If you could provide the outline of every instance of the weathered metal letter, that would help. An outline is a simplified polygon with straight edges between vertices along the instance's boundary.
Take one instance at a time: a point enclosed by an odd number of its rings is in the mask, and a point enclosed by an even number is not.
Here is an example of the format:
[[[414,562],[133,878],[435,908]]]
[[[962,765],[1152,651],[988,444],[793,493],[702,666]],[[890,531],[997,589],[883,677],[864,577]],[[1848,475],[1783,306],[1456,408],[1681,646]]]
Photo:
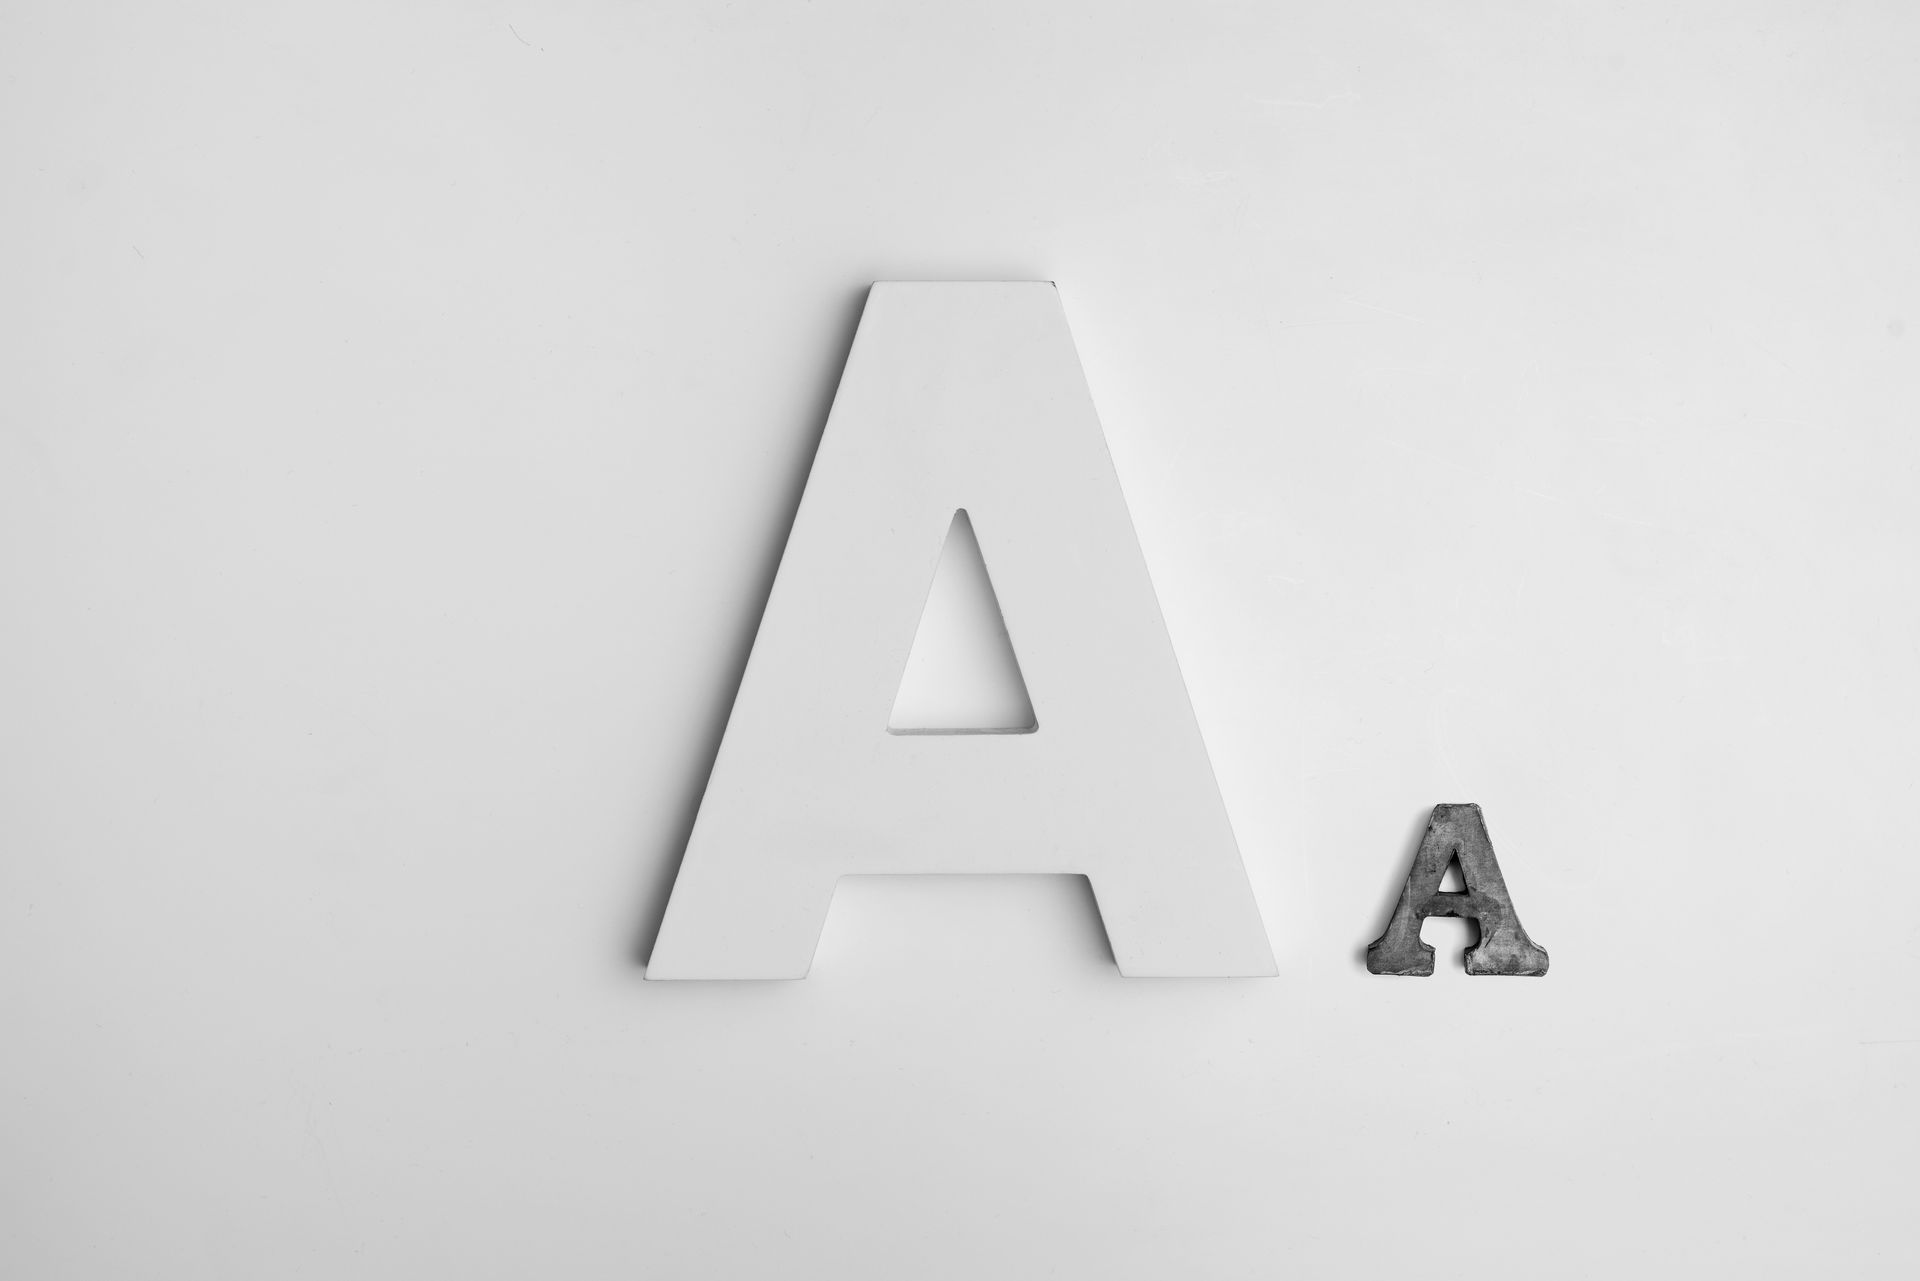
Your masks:
[[[1518,920],[1478,804],[1438,804],[1432,811],[1427,832],[1414,858],[1403,892],[1386,932],[1367,949],[1367,968],[1374,974],[1428,976],[1434,971],[1434,948],[1420,941],[1420,928],[1428,916],[1468,917],[1477,921],[1481,936],[1478,945],[1467,950],[1464,957],[1467,974],[1542,976],[1548,971],[1548,953],[1531,939]],[[1439,888],[1450,861],[1458,857],[1465,892],[1442,892]]]

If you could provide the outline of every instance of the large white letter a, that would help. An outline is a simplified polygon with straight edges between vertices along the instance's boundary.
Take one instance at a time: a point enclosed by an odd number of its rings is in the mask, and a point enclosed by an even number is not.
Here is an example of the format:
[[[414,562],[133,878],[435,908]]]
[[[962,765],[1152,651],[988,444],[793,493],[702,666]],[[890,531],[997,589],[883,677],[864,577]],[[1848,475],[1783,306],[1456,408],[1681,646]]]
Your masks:
[[[1275,966],[1054,287],[1048,282],[879,284],[873,285],[648,967],[648,978],[799,978],[807,973],[840,875],[882,873],[1085,873],[1122,973],[1133,976],[1271,976]],[[889,733],[889,716],[944,537],[959,510],[968,512],[1031,698],[1038,727],[1029,733]]]

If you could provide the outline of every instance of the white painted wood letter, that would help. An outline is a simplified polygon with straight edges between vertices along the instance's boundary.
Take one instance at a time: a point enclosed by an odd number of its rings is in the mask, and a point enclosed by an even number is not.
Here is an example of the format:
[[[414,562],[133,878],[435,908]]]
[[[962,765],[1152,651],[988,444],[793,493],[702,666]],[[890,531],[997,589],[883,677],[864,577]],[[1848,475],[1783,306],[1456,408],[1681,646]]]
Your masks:
[[[648,967],[648,978],[801,978],[807,973],[840,875],[884,873],[1081,873],[1089,877],[1121,973],[1132,976],[1253,976],[1276,969],[1054,286],[1046,282],[884,283],[873,285]],[[969,515],[1038,723],[1026,732],[889,732],[889,718],[941,548],[959,510]]]

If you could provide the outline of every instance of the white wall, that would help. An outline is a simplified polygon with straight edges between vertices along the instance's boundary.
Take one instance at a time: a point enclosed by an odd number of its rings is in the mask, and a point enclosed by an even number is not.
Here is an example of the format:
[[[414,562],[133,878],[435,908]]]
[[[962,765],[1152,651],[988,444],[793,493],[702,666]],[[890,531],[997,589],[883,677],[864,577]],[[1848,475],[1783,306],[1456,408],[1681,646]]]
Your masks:
[[[1920,1064],[1914,817],[1920,366],[1920,10],[1908,5],[241,4],[13,4],[0,60],[0,1269],[7,1278],[687,1278],[1908,1276]],[[849,882],[838,897],[813,977],[802,984],[647,985],[641,968],[868,281],[1002,276],[1058,279],[1283,972],[1272,982],[1130,982],[1115,975],[1084,887],[1055,879]],[[1525,923],[1554,959],[1544,981],[1465,978],[1459,923],[1430,923],[1447,965],[1424,982],[1363,971],[1428,805],[1481,802]]]

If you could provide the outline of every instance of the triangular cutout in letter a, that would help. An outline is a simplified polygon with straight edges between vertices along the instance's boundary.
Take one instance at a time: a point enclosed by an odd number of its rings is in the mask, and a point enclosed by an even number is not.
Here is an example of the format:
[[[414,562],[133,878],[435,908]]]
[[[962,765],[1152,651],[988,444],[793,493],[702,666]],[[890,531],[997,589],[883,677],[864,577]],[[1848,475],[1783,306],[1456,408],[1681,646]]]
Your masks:
[[[954,512],[886,728],[894,734],[1029,733],[1037,728],[1036,717],[979,544],[965,509]]]

